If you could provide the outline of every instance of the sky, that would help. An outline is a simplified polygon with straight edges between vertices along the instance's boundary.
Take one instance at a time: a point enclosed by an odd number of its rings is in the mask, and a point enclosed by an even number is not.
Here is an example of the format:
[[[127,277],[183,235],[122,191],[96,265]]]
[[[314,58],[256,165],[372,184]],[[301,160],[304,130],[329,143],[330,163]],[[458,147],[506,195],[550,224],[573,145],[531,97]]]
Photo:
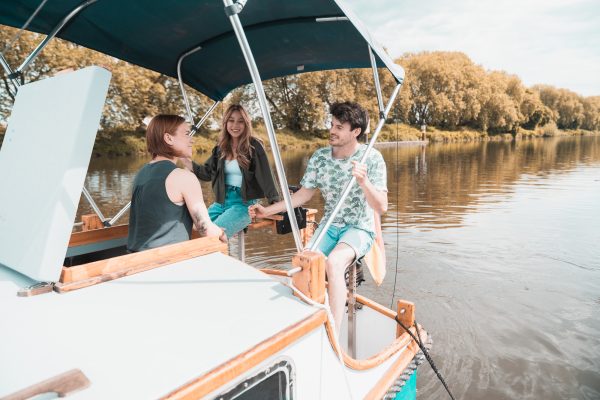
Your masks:
[[[540,83],[568,89],[585,96],[600,96],[600,0],[357,0],[344,1],[365,24],[380,43],[387,48],[393,59],[407,52],[436,51],[462,51],[476,63],[489,70],[501,70],[519,76],[526,86]]]

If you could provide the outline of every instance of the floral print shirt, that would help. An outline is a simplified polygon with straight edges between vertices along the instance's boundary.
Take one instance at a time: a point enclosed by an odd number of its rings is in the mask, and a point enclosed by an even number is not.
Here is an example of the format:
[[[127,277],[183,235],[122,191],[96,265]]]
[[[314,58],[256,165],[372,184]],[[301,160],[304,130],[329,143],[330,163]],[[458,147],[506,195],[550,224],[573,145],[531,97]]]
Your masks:
[[[311,189],[318,188],[323,196],[325,204],[324,209],[324,215],[321,222],[326,221],[337,203],[347,183],[352,177],[352,161],[360,161],[368,145],[362,144],[353,155],[345,159],[333,159],[331,146],[319,149],[311,156],[301,182],[301,186]],[[367,202],[363,191],[356,182],[332,223],[339,226],[350,225],[374,234],[373,211]],[[385,162],[380,152],[373,148],[366,161],[368,178],[377,190],[387,191],[387,175]]]

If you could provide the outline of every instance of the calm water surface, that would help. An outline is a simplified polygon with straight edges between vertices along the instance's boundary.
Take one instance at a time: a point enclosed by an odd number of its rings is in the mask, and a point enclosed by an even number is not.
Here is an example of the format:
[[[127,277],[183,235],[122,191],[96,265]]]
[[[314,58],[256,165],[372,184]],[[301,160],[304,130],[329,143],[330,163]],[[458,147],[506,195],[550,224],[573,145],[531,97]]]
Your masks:
[[[512,143],[486,143],[431,145],[427,147],[394,147],[381,149],[387,163],[390,206],[383,223],[389,274],[379,288],[369,280],[358,291],[389,307],[393,299],[404,298],[416,302],[416,318],[433,335],[434,343],[432,354],[457,399],[600,399],[600,137],[542,139]],[[92,160],[86,184],[105,214],[112,217],[129,199],[132,178],[146,159],[101,159]],[[247,235],[247,261],[255,266],[286,267],[295,249],[291,236],[277,236],[266,230]],[[419,399],[446,399],[447,395],[428,366],[419,369]],[[283,157],[290,184],[299,182],[311,152],[285,152]],[[308,205],[322,210],[322,202],[319,196]],[[202,185],[209,202],[213,200],[209,185]],[[82,199],[80,213],[87,213],[91,210]]]

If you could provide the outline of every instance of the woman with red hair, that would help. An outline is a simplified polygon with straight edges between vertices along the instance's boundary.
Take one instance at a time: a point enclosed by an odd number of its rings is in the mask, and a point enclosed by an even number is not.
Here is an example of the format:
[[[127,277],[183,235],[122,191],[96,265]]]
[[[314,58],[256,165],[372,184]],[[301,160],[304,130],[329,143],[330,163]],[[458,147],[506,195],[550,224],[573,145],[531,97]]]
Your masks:
[[[211,222],[202,194],[202,190],[198,181],[192,173],[175,165],[180,157],[192,158],[192,139],[189,135],[190,126],[182,117],[174,115],[158,115],[151,120],[146,131],[146,140],[148,152],[152,155],[152,160],[141,168],[134,181],[129,222],[129,230],[127,248],[131,253],[189,240],[193,224],[202,236],[220,236],[222,240],[226,240],[221,229]]]

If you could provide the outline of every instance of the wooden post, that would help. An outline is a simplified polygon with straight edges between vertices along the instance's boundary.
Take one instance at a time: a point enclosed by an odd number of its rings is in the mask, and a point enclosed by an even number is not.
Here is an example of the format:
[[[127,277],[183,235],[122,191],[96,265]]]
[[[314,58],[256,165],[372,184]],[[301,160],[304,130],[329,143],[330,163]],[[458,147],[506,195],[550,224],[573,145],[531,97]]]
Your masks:
[[[325,258],[323,254],[319,252],[309,251],[307,250],[294,256],[292,260],[292,264],[294,268],[301,267],[303,270],[295,274],[292,278],[293,285],[305,295],[316,302],[323,304],[325,301]]]
[[[397,303],[397,311],[398,319],[402,324],[408,328],[411,328],[414,324],[415,319],[414,314],[414,303],[404,300],[400,299]],[[405,332],[403,328],[398,324],[396,324],[396,336],[399,337]]]
[[[100,219],[96,214],[89,214],[85,215],[82,215],[82,231],[86,231],[90,230],[101,229],[104,227],[103,223]]]

